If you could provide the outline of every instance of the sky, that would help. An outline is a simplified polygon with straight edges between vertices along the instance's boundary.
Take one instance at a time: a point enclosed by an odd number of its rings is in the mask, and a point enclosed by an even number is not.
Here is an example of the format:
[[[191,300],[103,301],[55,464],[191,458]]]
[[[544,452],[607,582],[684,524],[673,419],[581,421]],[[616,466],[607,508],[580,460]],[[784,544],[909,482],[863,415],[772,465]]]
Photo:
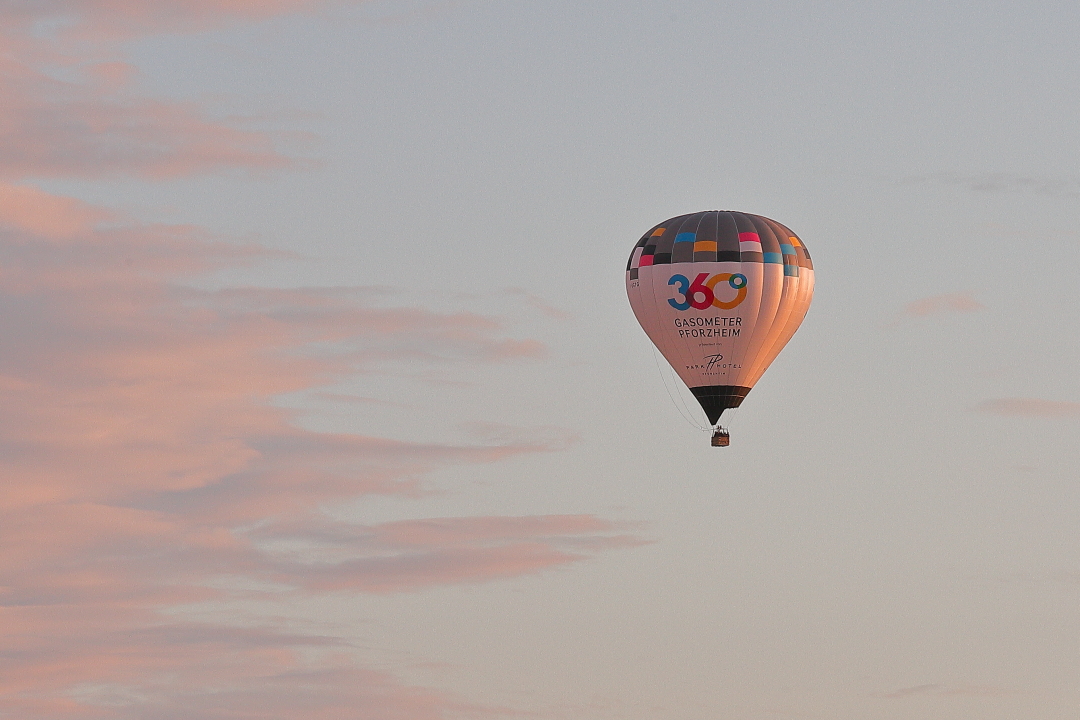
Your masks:
[[[1075,271],[1080,265],[1080,6],[1069,2],[715,2],[640,0],[7,0],[0,5],[0,718],[20,719],[593,720],[923,720],[1075,720],[1080,702],[1080,299]],[[626,257],[643,232],[670,216],[711,209],[761,213],[795,230],[815,258],[816,298],[801,329],[729,422],[732,447],[712,449],[694,407],[636,324],[623,288]]]

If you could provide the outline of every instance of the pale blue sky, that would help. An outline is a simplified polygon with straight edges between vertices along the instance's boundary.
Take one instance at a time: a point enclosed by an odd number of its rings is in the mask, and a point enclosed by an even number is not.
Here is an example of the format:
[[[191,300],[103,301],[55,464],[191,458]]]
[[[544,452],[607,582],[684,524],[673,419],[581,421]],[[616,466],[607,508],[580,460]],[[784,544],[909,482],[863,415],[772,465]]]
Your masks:
[[[613,521],[646,543],[597,552],[587,560],[523,577],[382,595],[339,591],[302,597],[216,600],[196,611],[221,623],[256,623],[274,617],[354,640],[364,661],[423,687],[448,689],[469,700],[555,719],[1074,720],[1080,698],[1080,445],[1080,295],[1080,134],[1080,7],[1073,3],[548,2],[383,0],[184,34],[151,34],[108,47],[139,70],[131,95],[189,102],[240,127],[269,131],[298,167],[271,171],[234,170],[163,180],[129,176],[28,179],[41,187],[144,219],[202,226],[217,236],[301,255],[200,278],[201,286],[380,286],[376,306],[470,311],[499,318],[511,338],[540,340],[546,354],[505,363],[378,363],[339,377],[329,392],[377,400],[357,403],[300,392],[279,397],[280,406],[305,408],[304,427],[419,442],[457,442],[483,437],[554,439],[555,450],[487,464],[450,465],[415,472],[428,495],[359,499],[327,507],[337,517],[368,523],[414,518],[591,514]],[[674,407],[622,289],[626,257],[642,232],[667,217],[707,209],[735,209],[772,217],[797,231],[813,255],[818,279],[814,303],[801,330],[731,420],[732,448],[714,450]]]

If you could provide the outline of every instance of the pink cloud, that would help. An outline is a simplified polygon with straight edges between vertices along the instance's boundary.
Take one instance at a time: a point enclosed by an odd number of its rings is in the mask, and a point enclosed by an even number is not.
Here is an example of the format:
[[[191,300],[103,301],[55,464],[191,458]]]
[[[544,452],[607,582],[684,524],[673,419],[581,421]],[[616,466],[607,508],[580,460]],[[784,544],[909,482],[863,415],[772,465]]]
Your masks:
[[[165,610],[224,597],[214,578],[233,577],[286,589],[297,602],[322,592],[414,592],[441,585],[505,580],[579,562],[601,552],[642,542],[619,525],[591,516],[429,518],[361,527],[330,520],[319,512],[324,503],[370,494],[417,496],[425,473],[453,464],[484,463],[562,448],[568,440],[556,433],[489,432],[472,444],[423,443],[349,434],[314,433],[296,426],[294,413],[270,404],[278,394],[319,388],[348,373],[375,371],[385,362],[407,359],[435,368],[532,357],[543,349],[538,343],[507,337],[500,321],[483,315],[370,305],[367,292],[345,290],[236,288],[207,292],[181,284],[191,273],[260,259],[263,250],[218,243],[197,227],[134,224],[114,213],[26,186],[0,185],[0,333],[6,339],[0,367],[0,618],[0,710],[16,717],[233,717],[240,711],[259,717],[352,718],[360,708],[377,718],[446,718],[463,711],[478,717],[506,715],[505,709],[476,706],[447,693],[409,686],[363,667],[362,658],[334,637],[168,619]],[[320,343],[320,354],[304,353],[310,343]]]
[[[1057,401],[1029,398],[1001,398],[983,401],[976,406],[976,411],[997,415],[1027,417],[1056,418],[1080,418],[1080,402]]]
[[[946,313],[962,313],[979,311],[986,309],[984,305],[978,302],[971,293],[948,293],[924,298],[907,304],[903,310],[903,314],[910,317],[926,317],[932,315]]]
[[[32,3],[10,4],[0,11],[0,23],[10,28],[28,28],[36,22],[47,20],[59,25],[59,35],[67,38],[104,40],[123,38],[150,33],[199,31],[238,21],[259,21],[286,14],[309,13],[337,4],[326,0],[157,0],[150,2],[135,0],[38,0]]]
[[[561,320],[565,320],[573,317],[570,313],[549,304],[540,296],[517,287],[510,287],[505,289],[508,294],[518,296],[524,299],[527,304],[539,311],[548,317]]]
[[[5,109],[0,115],[0,176],[9,180],[37,177],[97,177],[127,174],[159,178],[233,169],[269,170],[295,166],[300,162],[282,155],[275,147],[274,139],[265,132],[245,130],[206,117],[203,109],[193,103],[132,98],[117,93],[132,71],[118,62],[91,66],[86,84],[56,80],[41,70],[9,58],[0,60],[0,101]]]
[[[279,492],[277,503],[292,503],[290,488],[302,487],[301,493],[340,492],[340,467],[355,461],[372,466],[406,463],[416,471],[442,463],[489,461],[546,448],[548,441],[455,447],[304,433],[290,423],[291,413],[268,405],[273,396],[315,387],[354,369],[407,358],[434,363],[499,361],[537,354],[543,348],[535,342],[499,337],[500,325],[494,319],[467,313],[436,313],[415,308],[375,308],[341,291],[244,289],[204,292],[172,284],[167,278],[258,256],[258,250],[214,243],[193,229],[178,227],[95,229],[88,226],[98,211],[30,189],[26,193],[33,201],[17,219],[23,226],[50,232],[44,237],[14,231],[0,276],[0,291],[11,298],[3,323],[10,349],[0,361],[0,384],[7,397],[0,424],[9,451],[0,455],[0,467],[13,477],[26,473],[36,479],[31,488],[13,482],[0,489],[0,508],[36,499],[113,501],[136,487],[142,492],[193,493],[213,484],[218,492],[262,482],[261,512],[269,512],[271,491]],[[345,343],[341,356],[302,356],[295,351],[314,341]],[[392,492],[395,485],[376,473],[367,488]],[[67,214],[30,213],[34,204],[67,208]],[[311,472],[310,458],[322,458],[324,470]],[[51,236],[67,234],[59,245]]]
[[[938,684],[924,684],[915,686],[900,688],[894,691],[874,693],[872,697],[887,699],[905,699],[911,697],[937,697],[941,698],[954,697],[997,697],[1008,696],[1010,692],[1002,688],[994,686],[962,685],[949,686]]]
[[[34,187],[13,185],[0,183],[0,227],[21,231],[40,238],[63,239],[88,233],[96,224],[115,218],[115,214],[70,198],[60,197],[46,193]]]
[[[533,573],[540,570],[585,559],[589,554],[602,549],[637,546],[643,542],[616,524],[590,515],[437,518],[401,521],[368,527],[307,521],[285,525],[268,525],[251,534],[258,544],[283,543],[304,538],[303,562],[289,553],[278,554],[276,581],[329,589],[351,588],[380,593],[422,588],[434,585],[481,582]]]
[[[506,580],[585,560],[603,551],[641,543],[622,526],[591,516],[440,518],[358,526],[329,520],[321,509],[336,500],[378,494],[408,498],[423,494],[425,474],[453,464],[486,463],[565,447],[565,433],[492,432],[471,443],[408,442],[380,437],[312,432],[297,426],[295,412],[271,404],[278,395],[322,388],[344,376],[407,360],[434,373],[452,364],[508,362],[542,356],[546,349],[533,339],[510,337],[498,319],[476,314],[373,305],[363,290],[235,288],[207,292],[184,284],[188,277],[211,269],[244,265],[268,257],[266,250],[217,242],[205,229],[186,225],[139,224],[114,211],[45,192],[29,183],[34,178],[138,177],[149,180],[208,172],[281,169],[305,164],[278,150],[279,137],[212,118],[202,105],[136,96],[137,69],[125,61],[122,41],[148,33],[189,31],[320,9],[320,0],[34,0],[0,6],[0,107],[0,338],[0,548],[0,715],[23,718],[382,718],[393,720],[504,717],[512,711],[470,702],[451,693],[407,685],[387,672],[368,669],[360,652],[338,637],[227,618],[211,623],[183,619],[182,607],[275,589],[297,604],[324,592],[415,592],[440,585]],[[237,579],[245,590],[221,590],[222,577]]]
[[[83,66],[82,70],[86,77],[88,84],[102,94],[116,94],[129,85],[138,74],[136,67],[128,63],[119,61],[96,62]]]
[[[551,516],[457,518],[436,518],[388,523],[377,527],[375,534],[383,542],[406,547],[414,545],[439,545],[521,539],[555,538],[569,535],[588,534],[612,531],[613,523],[588,515],[557,515]]]
[[[450,692],[407,685],[386,671],[368,669],[357,663],[355,650],[332,638],[301,635],[272,628],[233,628],[194,623],[132,622],[103,625],[100,617],[77,612],[63,623],[42,622],[35,610],[13,609],[14,620],[44,633],[32,643],[4,647],[7,655],[19,657],[20,663],[3,662],[4,673],[0,678],[0,707],[16,717],[140,719],[189,717],[204,720],[243,718],[339,720],[364,716],[390,720],[447,720],[451,717],[500,718],[515,714],[508,709],[470,702]],[[73,622],[82,622],[96,630],[71,636],[70,629]]]
[[[285,155],[278,146],[284,140],[307,135],[263,132],[240,127],[237,121],[214,120],[199,103],[141,97],[133,93],[138,70],[125,60],[123,41],[144,34],[202,30],[234,22],[260,20],[285,14],[309,13],[331,4],[320,0],[37,0],[0,4],[0,39],[5,47],[0,66],[0,180],[75,176],[89,178],[129,175],[156,179],[201,173],[242,170],[261,171],[303,166],[312,163]]]

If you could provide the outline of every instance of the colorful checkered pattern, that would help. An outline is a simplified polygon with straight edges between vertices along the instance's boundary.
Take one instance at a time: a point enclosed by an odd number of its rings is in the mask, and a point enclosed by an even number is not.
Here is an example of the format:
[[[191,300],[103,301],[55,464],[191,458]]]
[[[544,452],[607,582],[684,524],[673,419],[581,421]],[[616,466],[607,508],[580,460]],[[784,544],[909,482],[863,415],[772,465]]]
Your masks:
[[[796,235],[783,225],[763,216],[727,211],[707,211],[673,218],[651,229],[636,245],[627,266],[631,279],[637,279],[637,269],[642,266],[690,262],[749,262],[783,264],[785,275],[798,276],[800,267],[812,269],[813,265],[805,247]]]

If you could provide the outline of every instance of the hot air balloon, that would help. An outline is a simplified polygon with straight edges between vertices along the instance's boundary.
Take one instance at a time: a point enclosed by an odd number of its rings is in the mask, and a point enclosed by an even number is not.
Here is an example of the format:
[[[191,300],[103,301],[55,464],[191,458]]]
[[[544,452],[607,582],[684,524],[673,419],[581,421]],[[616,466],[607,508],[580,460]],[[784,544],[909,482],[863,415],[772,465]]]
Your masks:
[[[740,212],[708,211],[674,217],[652,228],[636,243],[627,265],[626,282],[629,301],[642,328],[697,399],[714,428],[713,446],[729,445],[729,434],[718,422],[725,409],[737,408],[799,327],[811,303],[815,276],[810,256],[801,240],[790,229],[768,218]]]

